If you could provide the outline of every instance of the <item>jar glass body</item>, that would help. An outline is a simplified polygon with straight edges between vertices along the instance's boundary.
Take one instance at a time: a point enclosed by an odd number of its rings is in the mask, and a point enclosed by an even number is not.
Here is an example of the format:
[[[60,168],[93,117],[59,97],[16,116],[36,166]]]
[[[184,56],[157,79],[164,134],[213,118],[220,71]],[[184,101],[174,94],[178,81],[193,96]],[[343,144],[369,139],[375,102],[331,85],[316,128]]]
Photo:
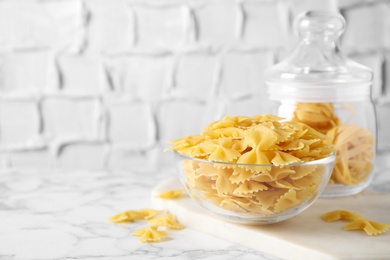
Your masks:
[[[375,108],[370,98],[365,100],[344,102],[298,102],[290,100],[273,100],[271,103],[271,112],[288,120],[298,121],[308,125],[320,132],[328,136],[330,140],[337,150],[335,165],[329,183],[321,196],[328,197],[346,196],[356,194],[365,189],[371,182],[374,176],[374,170],[376,150],[376,135],[377,131],[376,126],[376,117]]]
[[[271,112],[287,119],[304,123],[325,135],[326,140],[335,147],[336,153],[335,165],[329,183],[322,196],[326,197],[343,196],[357,194],[369,185],[373,178],[376,149],[376,113],[371,97],[371,91],[373,72],[368,68],[348,58],[339,48],[339,38],[345,30],[346,24],[345,19],[338,13],[318,11],[310,11],[301,14],[294,20],[294,27],[300,39],[297,45],[287,57],[267,70],[265,74],[268,96],[272,101]]]

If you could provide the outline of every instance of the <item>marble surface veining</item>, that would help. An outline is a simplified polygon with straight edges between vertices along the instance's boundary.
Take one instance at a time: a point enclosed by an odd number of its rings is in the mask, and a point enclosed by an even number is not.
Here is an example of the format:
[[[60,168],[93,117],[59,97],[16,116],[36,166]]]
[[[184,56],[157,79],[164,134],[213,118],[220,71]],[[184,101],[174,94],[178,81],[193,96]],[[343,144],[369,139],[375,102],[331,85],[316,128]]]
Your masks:
[[[107,218],[124,210],[151,207],[150,193],[153,187],[161,181],[175,174],[173,170],[168,169],[157,173],[85,171],[46,171],[32,170],[0,172],[0,260],[40,260],[79,259],[83,260],[100,259],[118,260],[123,259],[210,259],[215,260],[244,259],[278,259],[272,256],[210,236],[188,228],[178,231],[171,231],[167,240],[159,243],[145,244],[139,242],[137,237],[129,235],[131,232],[146,225],[145,221],[120,225],[107,222]],[[390,192],[390,167],[385,165],[376,169],[378,173],[370,189]]]

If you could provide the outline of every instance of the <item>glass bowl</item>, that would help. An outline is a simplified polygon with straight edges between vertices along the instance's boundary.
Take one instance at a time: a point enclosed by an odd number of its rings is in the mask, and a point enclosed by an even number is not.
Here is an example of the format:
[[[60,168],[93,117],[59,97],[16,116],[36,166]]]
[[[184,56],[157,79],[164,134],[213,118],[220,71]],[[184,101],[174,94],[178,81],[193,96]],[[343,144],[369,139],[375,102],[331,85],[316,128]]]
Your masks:
[[[243,224],[270,224],[286,220],[295,216],[306,209],[316,201],[327,185],[332,171],[335,159],[335,153],[323,159],[312,161],[278,166],[271,164],[258,165],[254,164],[242,164],[210,161],[189,157],[174,151],[176,166],[180,181],[185,187],[191,198],[209,212],[223,220]]]

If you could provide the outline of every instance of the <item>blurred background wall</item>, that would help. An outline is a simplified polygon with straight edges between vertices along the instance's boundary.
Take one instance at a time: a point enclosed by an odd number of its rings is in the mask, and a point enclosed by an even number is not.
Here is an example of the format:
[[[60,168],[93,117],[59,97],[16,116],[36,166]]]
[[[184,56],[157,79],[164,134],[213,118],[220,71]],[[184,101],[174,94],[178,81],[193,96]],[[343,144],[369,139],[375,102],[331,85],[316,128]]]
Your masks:
[[[342,39],[342,49],[357,61],[373,69],[375,76],[372,96],[376,103],[379,122],[379,150],[390,150],[390,50],[390,1],[368,0],[188,0],[1,0],[0,6],[0,168],[26,167],[154,170],[169,163],[170,156],[163,152],[168,140],[200,131],[200,127],[227,114],[236,115],[252,115],[267,112],[268,107],[263,78],[263,70],[283,58],[294,45],[296,41],[291,25],[294,17],[302,11],[313,9],[339,10],[347,20],[347,29]]]

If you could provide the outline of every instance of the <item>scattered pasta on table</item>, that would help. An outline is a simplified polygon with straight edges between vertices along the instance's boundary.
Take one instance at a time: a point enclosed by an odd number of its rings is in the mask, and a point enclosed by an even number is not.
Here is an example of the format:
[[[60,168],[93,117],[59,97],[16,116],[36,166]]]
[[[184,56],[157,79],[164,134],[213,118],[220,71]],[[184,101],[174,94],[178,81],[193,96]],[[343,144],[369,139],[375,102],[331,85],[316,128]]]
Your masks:
[[[134,236],[139,236],[139,241],[145,243],[158,242],[163,241],[168,236],[167,229],[172,230],[179,230],[185,227],[179,223],[174,216],[174,215],[165,211],[145,208],[146,209],[134,210],[128,210],[120,213],[109,218],[108,221],[114,223],[129,223],[143,220],[148,222],[148,226],[135,230],[130,234]],[[177,196],[169,197],[164,199],[175,199]],[[171,191],[163,192],[169,194]],[[183,190],[180,190],[180,194],[182,194]],[[176,195],[178,193],[174,192]]]
[[[177,189],[179,190],[168,190],[161,193],[155,196],[156,198],[169,199],[176,199],[182,197],[185,192],[185,190],[181,189]]]
[[[390,224],[381,223],[376,221],[368,220],[359,214],[354,212],[352,212],[345,210],[333,210],[335,211],[328,212],[322,215],[322,219],[327,222],[331,222],[335,221],[340,220],[348,221],[349,223],[344,226],[344,230],[348,231],[351,230],[361,230],[365,231],[367,235],[372,236],[379,235],[385,232],[390,228]]]

